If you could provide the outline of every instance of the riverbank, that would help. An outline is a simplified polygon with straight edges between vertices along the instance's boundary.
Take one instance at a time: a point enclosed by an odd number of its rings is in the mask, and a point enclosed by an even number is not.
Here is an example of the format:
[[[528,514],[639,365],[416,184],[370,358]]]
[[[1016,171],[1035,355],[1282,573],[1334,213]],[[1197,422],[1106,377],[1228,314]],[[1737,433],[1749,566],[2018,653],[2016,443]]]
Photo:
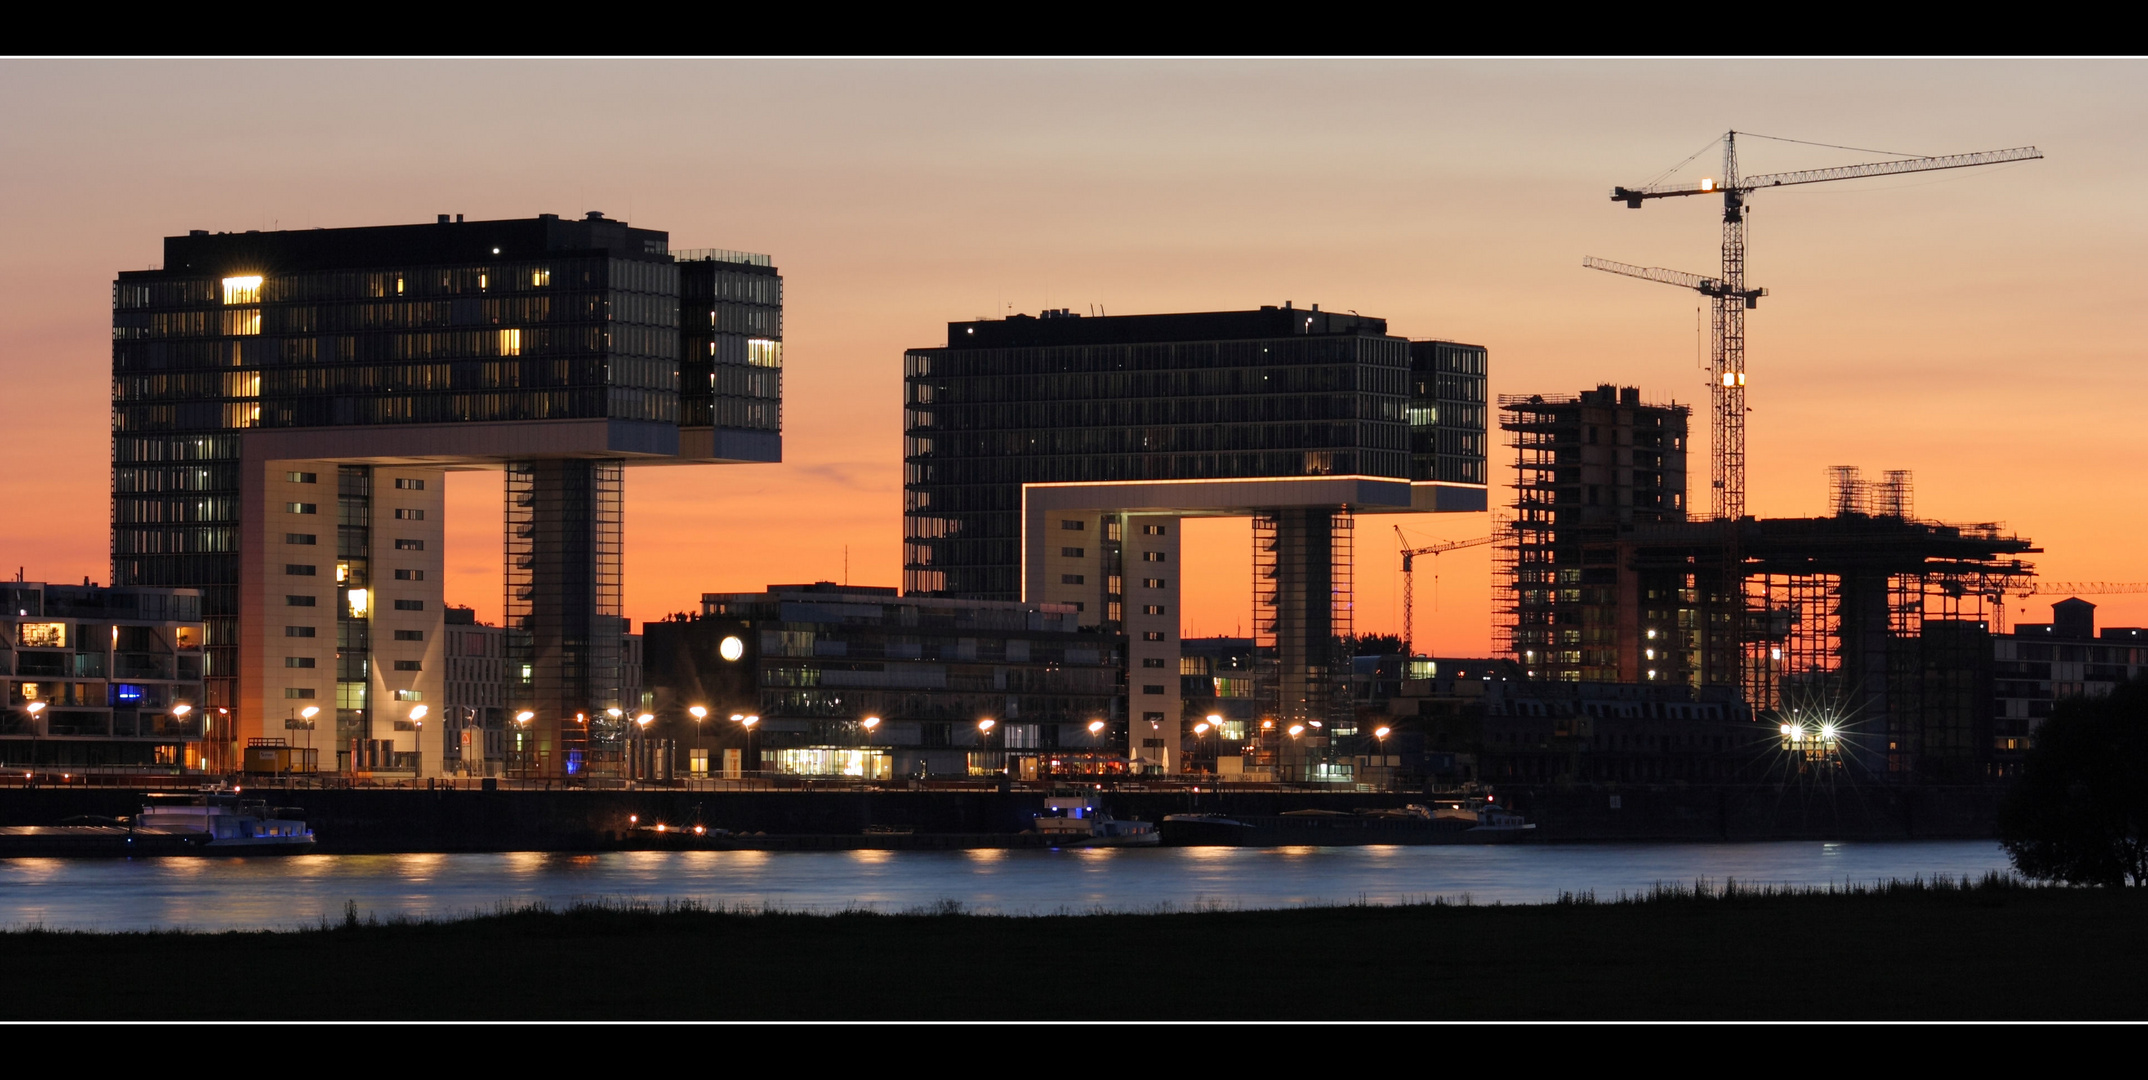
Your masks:
[[[296,807],[313,827],[322,853],[601,851],[647,845],[635,827],[655,822],[759,835],[754,844],[773,850],[1021,846],[1013,837],[1031,829],[1046,796],[1042,790],[939,790],[865,789],[748,791],[658,787],[629,790],[531,790],[280,788],[271,783],[247,789],[275,805]],[[1998,787],[1803,787],[1788,785],[1516,785],[1497,788],[1499,800],[1537,824],[1536,842],[1994,839]],[[1101,791],[1099,800],[1115,816],[1154,822],[1178,812],[1271,816],[1294,810],[1392,808],[1427,799],[1423,794],[1308,790],[1233,791]],[[121,788],[0,789],[0,826],[42,826],[81,816],[121,817],[139,811],[143,794]]]
[[[1006,917],[960,913],[953,905],[895,914],[814,915],[612,906],[518,910],[452,921],[376,923],[354,908],[339,924],[286,933],[0,933],[0,967],[37,992],[0,1001],[0,1019],[1027,1019],[1332,1020],[1653,1019],[2148,1019],[2148,893],[2027,887],[1992,879],[1979,884],[1769,893],[1675,890],[1621,903],[1575,896],[1562,903],[1496,907],[1443,904]],[[201,972],[218,972],[212,992],[157,992],[200,984]]]

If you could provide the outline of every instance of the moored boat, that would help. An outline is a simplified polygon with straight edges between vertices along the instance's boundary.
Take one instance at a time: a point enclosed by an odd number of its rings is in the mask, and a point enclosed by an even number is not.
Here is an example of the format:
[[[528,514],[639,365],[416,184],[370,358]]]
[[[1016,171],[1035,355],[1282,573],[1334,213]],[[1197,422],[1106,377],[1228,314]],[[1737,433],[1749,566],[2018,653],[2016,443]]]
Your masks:
[[[1046,838],[1054,847],[1126,847],[1158,845],[1162,839],[1156,824],[1135,820],[1117,820],[1099,808],[1093,799],[1080,796],[1054,796],[1047,798],[1044,811],[1035,818],[1035,831]]]

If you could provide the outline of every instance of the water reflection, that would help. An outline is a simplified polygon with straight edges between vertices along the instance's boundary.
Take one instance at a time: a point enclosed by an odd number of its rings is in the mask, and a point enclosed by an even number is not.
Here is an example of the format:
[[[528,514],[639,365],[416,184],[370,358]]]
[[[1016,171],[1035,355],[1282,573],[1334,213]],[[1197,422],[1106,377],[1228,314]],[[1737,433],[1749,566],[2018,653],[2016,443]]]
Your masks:
[[[585,900],[683,901],[735,908],[905,911],[954,900],[971,909],[1019,914],[1202,907],[1281,907],[1325,903],[1399,903],[1468,896],[1475,903],[1529,903],[1555,898],[1561,891],[1638,892],[1658,883],[1725,882],[1820,885],[1939,875],[1977,875],[2007,867],[2002,849],[1990,841],[1891,844],[1819,843],[1453,847],[1081,849],[1063,851],[631,852],[596,854],[503,854],[303,856],[276,859],[0,860],[0,925],[107,929],[300,927],[341,920],[347,902],[376,918],[450,916],[533,903],[558,905]]]

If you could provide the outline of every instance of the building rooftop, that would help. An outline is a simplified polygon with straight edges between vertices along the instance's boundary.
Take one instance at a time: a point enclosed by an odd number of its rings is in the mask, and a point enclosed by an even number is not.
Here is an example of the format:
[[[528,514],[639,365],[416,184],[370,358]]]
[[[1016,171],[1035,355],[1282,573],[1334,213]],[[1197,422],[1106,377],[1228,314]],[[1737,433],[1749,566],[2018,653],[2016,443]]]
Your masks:
[[[614,257],[670,262],[667,231],[634,228],[593,211],[579,221],[548,214],[530,218],[467,222],[443,213],[435,223],[344,228],[210,233],[202,230],[164,238],[164,270],[122,273],[203,274],[246,270],[279,273],[394,265],[542,258],[568,252],[601,253]]]
[[[1297,310],[1287,302],[1283,307],[1263,306],[1259,310],[1114,316],[1084,316],[1065,309],[1044,311],[1039,318],[1020,313],[1005,319],[948,323],[948,349],[963,349],[1133,344],[1191,341],[1241,340],[1301,336],[1386,336],[1386,320],[1349,313],[1323,312],[1316,306]]]

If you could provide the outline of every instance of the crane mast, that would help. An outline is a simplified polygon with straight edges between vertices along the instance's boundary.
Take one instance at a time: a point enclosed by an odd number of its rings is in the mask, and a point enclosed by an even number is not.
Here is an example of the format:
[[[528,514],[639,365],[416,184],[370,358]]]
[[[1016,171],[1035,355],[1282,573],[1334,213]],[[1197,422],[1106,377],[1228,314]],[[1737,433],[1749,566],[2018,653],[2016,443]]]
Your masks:
[[[1711,297],[1713,309],[1711,380],[1712,423],[1711,513],[1714,518],[1735,520],[1745,516],[1746,398],[1745,314],[1767,290],[1748,288],[1745,283],[1747,195],[1758,189],[1886,175],[1986,165],[2042,158],[2034,146],[1937,157],[1912,157],[1885,162],[1741,177],[1734,130],[1722,139],[1724,149],[1722,177],[1702,180],[1696,187],[1673,183],[1613,189],[1612,199],[1636,209],[1649,199],[1720,193],[1722,204],[1720,275],[1714,278],[1657,268],[1643,268],[1592,258],[1584,259],[1585,267],[1690,288]]]

